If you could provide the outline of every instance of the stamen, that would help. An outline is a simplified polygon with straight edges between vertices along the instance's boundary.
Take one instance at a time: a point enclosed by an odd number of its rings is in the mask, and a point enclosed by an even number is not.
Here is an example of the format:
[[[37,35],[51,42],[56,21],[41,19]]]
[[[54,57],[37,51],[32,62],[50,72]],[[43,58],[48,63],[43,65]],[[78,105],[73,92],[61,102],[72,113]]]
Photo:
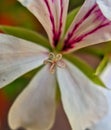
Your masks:
[[[55,54],[51,52],[50,54],[49,52],[49,58],[43,62],[45,63],[43,64],[47,64],[50,63],[51,64],[50,68],[50,72],[53,74],[55,72],[55,68],[56,66],[61,68],[65,68],[65,64],[62,60],[62,54]]]

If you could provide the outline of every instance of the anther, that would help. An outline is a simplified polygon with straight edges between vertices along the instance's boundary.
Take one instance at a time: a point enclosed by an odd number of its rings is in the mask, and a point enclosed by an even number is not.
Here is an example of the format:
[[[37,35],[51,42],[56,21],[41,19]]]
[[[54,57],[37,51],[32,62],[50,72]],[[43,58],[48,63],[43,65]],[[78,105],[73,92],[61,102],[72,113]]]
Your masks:
[[[55,68],[56,66],[62,68],[66,67],[65,66],[65,64],[62,60],[62,54],[55,54],[51,52],[50,54],[49,52],[49,56],[48,59],[44,61],[44,64],[48,64],[49,62],[51,64],[50,68],[50,72],[53,74],[55,72]]]

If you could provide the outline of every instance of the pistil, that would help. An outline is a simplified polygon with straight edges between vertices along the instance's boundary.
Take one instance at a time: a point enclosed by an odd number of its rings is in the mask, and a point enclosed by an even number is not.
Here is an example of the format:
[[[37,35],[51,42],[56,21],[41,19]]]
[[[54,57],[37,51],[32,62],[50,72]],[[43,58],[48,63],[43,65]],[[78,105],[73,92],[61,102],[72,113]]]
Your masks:
[[[50,52],[49,55],[48,60],[47,58],[44,62],[44,64],[49,64],[47,63],[51,64],[50,67],[50,71],[52,74],[56,72],[55,71],[56,66],[60,68],[64,68],[65,66],[65,64],[62,60],[62,54],[58,53],[60,54],[56,54],[52,52]]]

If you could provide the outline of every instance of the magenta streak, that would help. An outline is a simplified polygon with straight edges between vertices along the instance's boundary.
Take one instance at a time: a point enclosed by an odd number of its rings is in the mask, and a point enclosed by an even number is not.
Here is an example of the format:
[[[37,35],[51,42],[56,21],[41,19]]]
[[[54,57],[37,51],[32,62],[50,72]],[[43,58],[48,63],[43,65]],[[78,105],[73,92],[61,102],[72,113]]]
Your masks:
[[[89,32],[88,32],[85,34],[84,34],[77,38],[72,40],[71,42],[70,40],[70,43],[63,47],[65,48],[62,50],[67,50],[71,48],[77,43],[81,41],[86,37],[89,35],[92,35],[90,34],[94,33],[100,29],[105,27],[111,24],[111,22],[107,22],[107,23],[100,25],[94,29]]]
[[[96,3],[85,15],[76,25],[75,24],[73,30],[69,33],[66,40],[65,39],[65,44],[69,44],[68,43],[74,34],[75,32],[82,23],[90,16],[93,11],[97,6]]]
[[[94,12],[96,16],[93,22],[100,21],[102,22],[100,23],[103,23],[107,20],[103,15],[100,9],[95,10]]]
[[[54,18],[50,8],[49,4],[47,0],[44,0],[46,5],[49,12],[50,18],[52,25],[53,38],[53,42],[55,41],[56,32],[55,27]],[[53,43],[53,44],[54,44],[55,43]]]
[[[59,41],[62,30],[62,26],[63,22],[62,24],[63,12],[63,0],[60,0],[60,5],[61,9],[60,16],[60,20],[58,21],[60,21],[59,25],[59,29],[57,33],[56,32],[55,41],[55,46],[57,46],[58,42]]]
[[[60,3],[61,1],[60,5],[61,7],[60,20],[59,29],[57,32],[55,26],[54,18],[49,5],[48,0],[44,0],[46,4],[48,11],[50,15],[50,18],[52,25],[53,39],[53,43],[55,47],[57,45],[60,38],[62,26],[62,22],[63,10],[63,1],[61,0]],[[51,1],[54,2],[54,0]]]

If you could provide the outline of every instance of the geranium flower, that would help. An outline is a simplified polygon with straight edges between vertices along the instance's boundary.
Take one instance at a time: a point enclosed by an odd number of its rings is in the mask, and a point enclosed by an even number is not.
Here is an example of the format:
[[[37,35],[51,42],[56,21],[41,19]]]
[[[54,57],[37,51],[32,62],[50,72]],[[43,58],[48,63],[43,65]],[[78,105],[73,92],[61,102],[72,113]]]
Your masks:
[[[109,90],[105,90],[107,89],[100,88],[101,91],[106,95],[109,107],[109,111],[103,119],[96,124],[94,125],[90,128],[87,130],[111,130],[111,91]],[[100,76],[101,78],[108,88],[111,88],[111,63],[109,62],[103,71]]]
[[[63,56],[76,50],[83,47],[111,40],[111,10],[110,12],[111,4],[110,0],[86,0],[76,17],[72,22],[68,30],[64,33],[69,0],[19,0],[22,4],[30,10],[38,19],[43,26],[47,33],[49,38],[49,43],[51,44],[52,52],[41,46],[36,44],[10,35],[0,34],[0,84],[1,88],[6,85],[10,83],[25,73],[42,65],[44,66],[35,76],[29,84],[18,97],[12,106],[9,113],[9,124],[12,129],[16,129],[20,127],[23,127],[28,130],[49,130],[52,126],[54,122],[56,107],[56,96],[57,82],[59,85],[63,107],[71,126],[72,130],[83,130],[99,120],[106,114],[107,110],[107,105],[105,97],[99,89],[97,85],[93,82],[74,65],[70,61],[66,60]]]

